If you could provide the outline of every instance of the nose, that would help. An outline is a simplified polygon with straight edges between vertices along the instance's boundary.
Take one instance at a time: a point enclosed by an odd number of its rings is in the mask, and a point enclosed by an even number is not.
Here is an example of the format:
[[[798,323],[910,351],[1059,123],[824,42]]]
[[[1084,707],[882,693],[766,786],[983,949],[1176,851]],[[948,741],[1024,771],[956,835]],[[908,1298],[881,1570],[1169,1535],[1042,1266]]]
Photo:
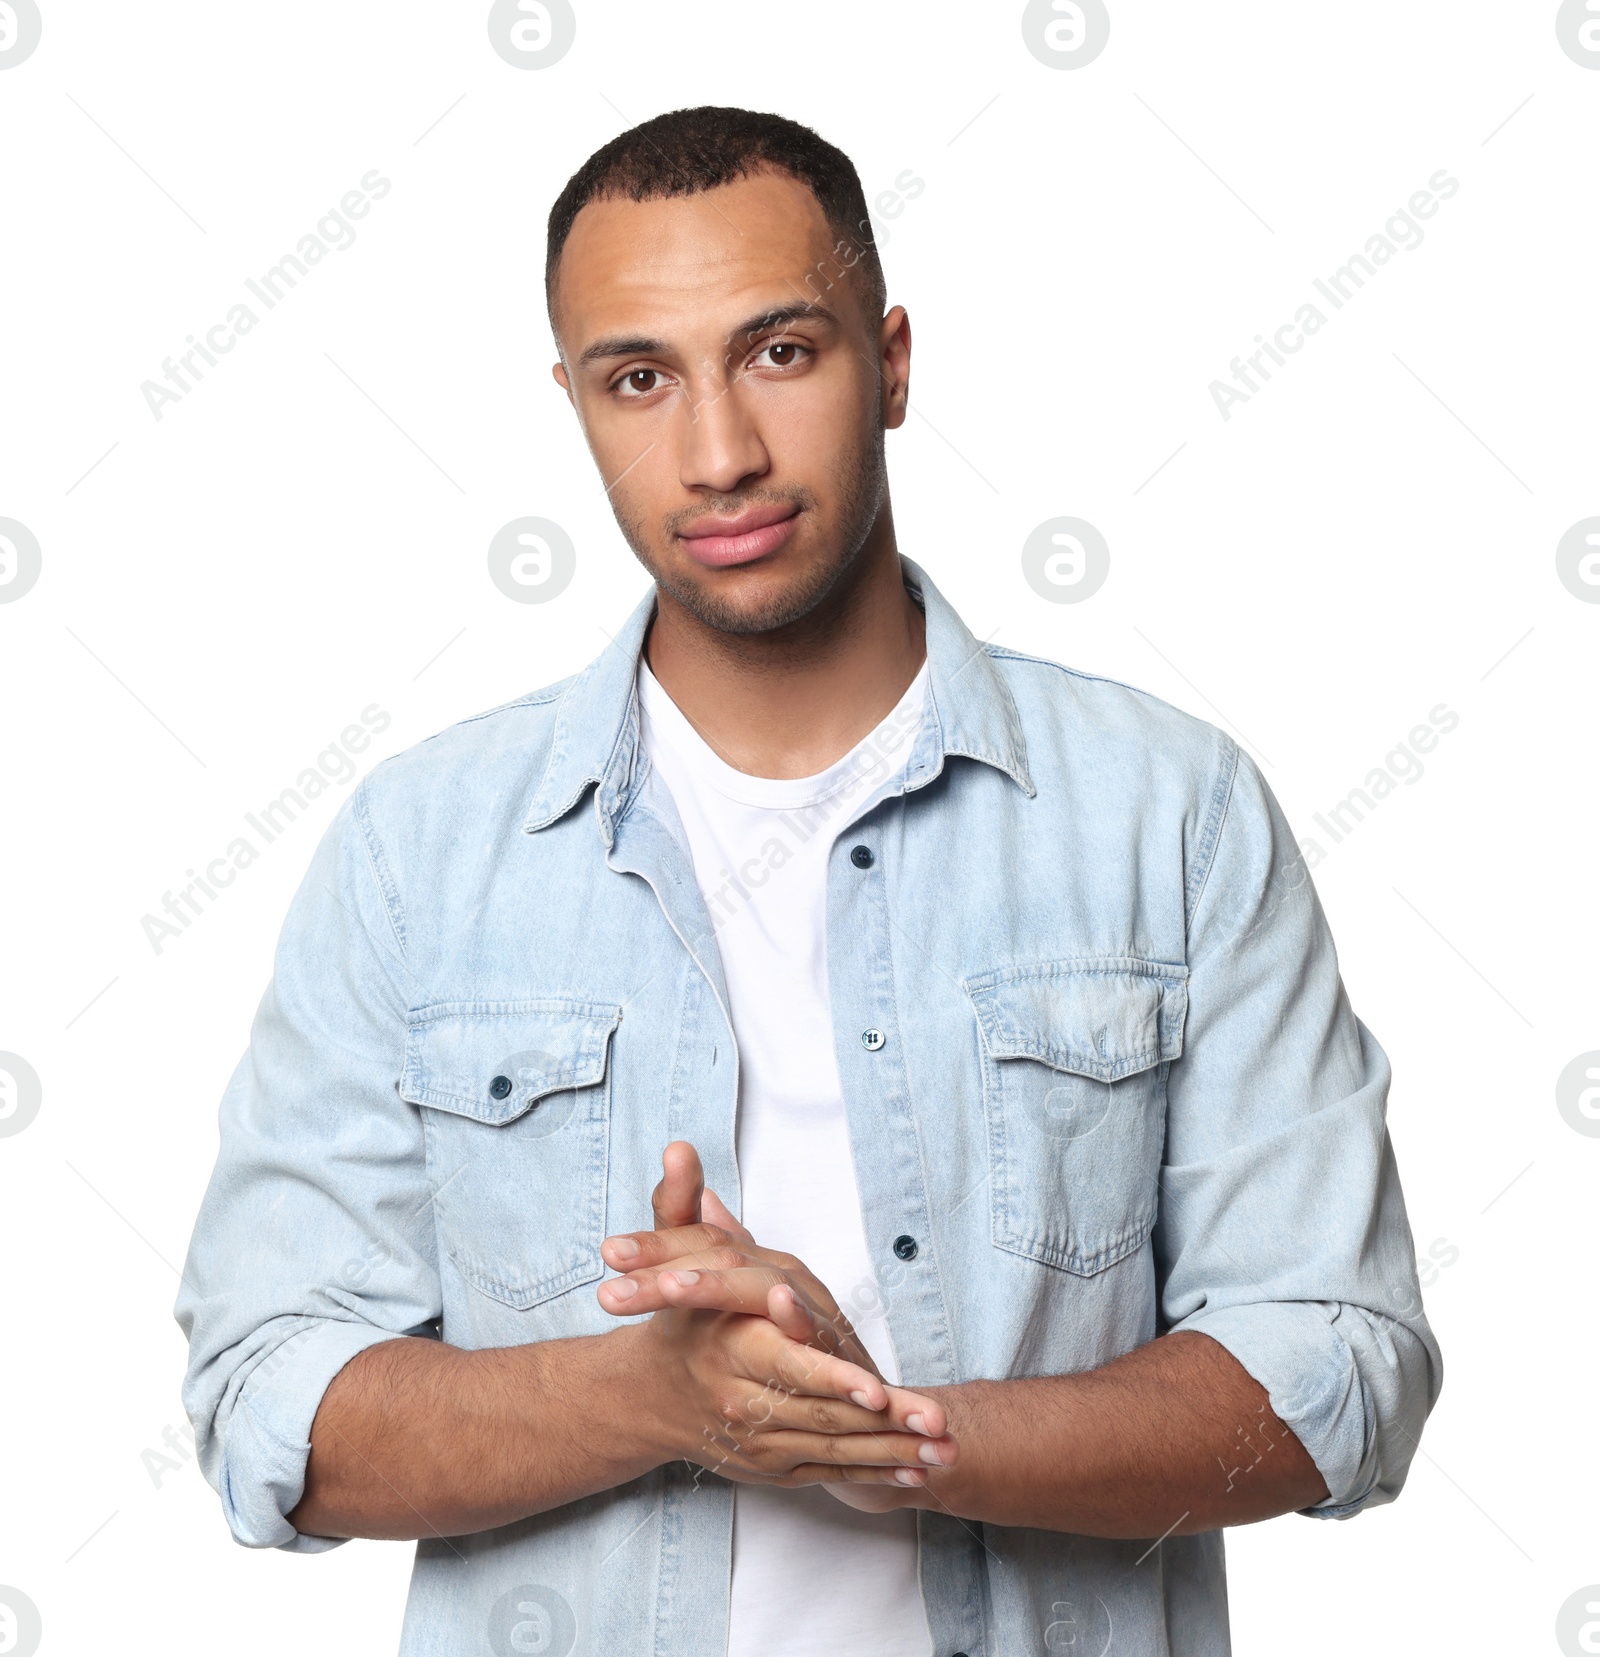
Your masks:
[[[731,494],[744,482],[764,476],[770,469],[770,456],[735,384],[721,378],[707,387],[690,405],[683,431],[680,481],[685,488]]]

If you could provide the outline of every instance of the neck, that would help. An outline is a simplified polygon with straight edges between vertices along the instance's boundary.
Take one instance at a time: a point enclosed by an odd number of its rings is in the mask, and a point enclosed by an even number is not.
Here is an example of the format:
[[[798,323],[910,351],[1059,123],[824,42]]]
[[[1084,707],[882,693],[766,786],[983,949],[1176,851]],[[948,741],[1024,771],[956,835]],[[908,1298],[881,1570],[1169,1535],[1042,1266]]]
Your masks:
[[[650,669],[694,728],[726,763],[747,774],[773,779],[816,775],[847,753],[892,710],[920,668],[925,654],[924,619],[904,588],[891,520],[886,507],[857,560],[819,606],[794,624],[756,635],[734,635],[707,626],[661,590],[645,648]]]

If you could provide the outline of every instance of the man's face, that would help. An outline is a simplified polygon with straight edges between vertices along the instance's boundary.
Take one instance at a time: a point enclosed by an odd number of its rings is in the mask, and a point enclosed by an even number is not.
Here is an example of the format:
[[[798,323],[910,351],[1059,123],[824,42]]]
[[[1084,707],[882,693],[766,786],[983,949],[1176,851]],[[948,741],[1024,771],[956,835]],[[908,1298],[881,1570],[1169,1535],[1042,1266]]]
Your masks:
[[[570,395],[627,540],[660,587],[704,623],[724,632],[757,634],[808,615],[850,570],[887,502],[882,431],[903,421],[910,330],[901,309],[869,322],[854,248],[839,247],[811,191],[785,174],[766,171],[709,192],[654,201],[600,200],[581,209],[561,256],[554,315],[563,360],[553,372]]]

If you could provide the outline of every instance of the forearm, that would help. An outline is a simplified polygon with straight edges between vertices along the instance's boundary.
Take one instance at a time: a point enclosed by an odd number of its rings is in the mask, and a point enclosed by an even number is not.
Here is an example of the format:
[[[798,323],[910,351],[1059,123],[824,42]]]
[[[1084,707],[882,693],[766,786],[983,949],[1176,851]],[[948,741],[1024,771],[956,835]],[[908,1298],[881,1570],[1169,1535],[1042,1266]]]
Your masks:
[[[972,1383],[925,1390],[945,1404],[962,1456],[956,1467],[931,1473],[926,1489],[906,1495],[905,1503],[995,1524],[1033,1527],[1103,1537],[1137,1538],[1189,1533],[1257,1521],[1313,1505],[1328,1495],[1322,1477],[1301,1444],[1273,1413],[1265,1392],[1221,1345],[1198,1333],[1164,1336],[1099,1369],[1069,1376]]]
[[[664,1459],[640,1410],[638,1326],[628,1325],[602,1335],[471,1352],[425,1339],[399,1339],[371,1347],[351,1361],[330,1384],[314,1419],[304,1495],[287,1518],[302,1533],[325,1536],[403,1539],[465,1534],[511,1522],[636,1478]]]

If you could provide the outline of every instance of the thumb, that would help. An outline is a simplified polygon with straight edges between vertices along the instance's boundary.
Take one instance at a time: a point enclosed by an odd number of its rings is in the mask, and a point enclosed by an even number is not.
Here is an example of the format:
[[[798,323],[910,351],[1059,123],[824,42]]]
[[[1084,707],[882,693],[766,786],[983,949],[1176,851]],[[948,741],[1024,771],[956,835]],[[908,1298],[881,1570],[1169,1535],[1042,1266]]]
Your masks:
[[[663,1178],[651,1193],[656,1230],[666,1230],[698,1224],[701,1218],[701,1200],[704,1184],[702,1164],[695,1148],[686,1141],[673,1141],[663,1151]]]

